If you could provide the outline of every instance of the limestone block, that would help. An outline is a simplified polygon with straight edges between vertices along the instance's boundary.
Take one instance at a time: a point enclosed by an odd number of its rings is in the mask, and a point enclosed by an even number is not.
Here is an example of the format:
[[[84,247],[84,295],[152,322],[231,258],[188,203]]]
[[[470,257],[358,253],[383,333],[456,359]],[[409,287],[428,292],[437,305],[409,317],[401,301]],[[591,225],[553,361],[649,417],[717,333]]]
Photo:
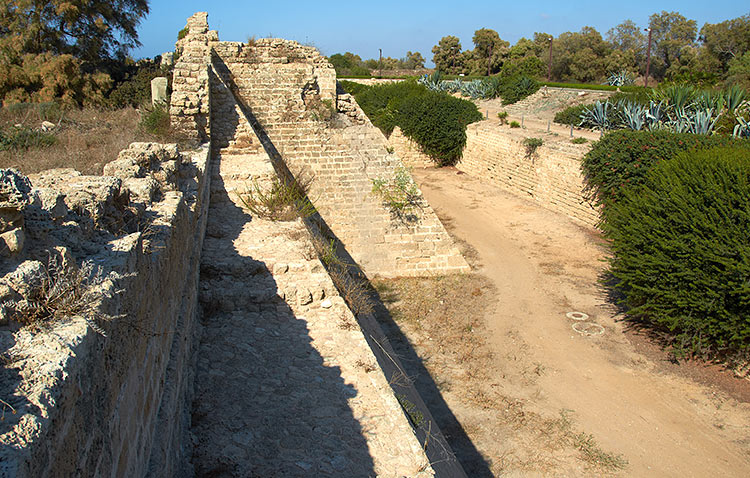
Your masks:
[[[22,212],[31,201],[31,183],[29,179],[18,171],[14,169],[0,169],[0,232],[4,232],[21,226],[23,221]]]
[[[23,231],[21,228],[17,228],[0,234],[0,255],[8,257],[16,255],[21,252],[24,246],[25,236]]]
[[[167,91],[168,81],[166,77],[157,77],[151,80],[151,88],[152,104],[153,106],[162,105],[166,105],[168,101]]]

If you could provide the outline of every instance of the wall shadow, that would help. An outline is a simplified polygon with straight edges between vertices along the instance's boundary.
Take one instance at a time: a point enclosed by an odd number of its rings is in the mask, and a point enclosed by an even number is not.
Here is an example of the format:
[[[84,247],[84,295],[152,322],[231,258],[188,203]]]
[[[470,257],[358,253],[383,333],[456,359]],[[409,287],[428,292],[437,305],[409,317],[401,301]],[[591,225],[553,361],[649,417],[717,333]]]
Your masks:
[[[419,357],[391,317],[378,294],[369,284],[367,277],[318,212],[305,219],[305,224],[312,235],[321,238],[327,243],[332,240],[336,247],[336,252],[351,279],[365,288],[373,304],[373,312],[355,314],[364,335],[427,456],[437,477],[466,477],[465,466],[471,477],[489,477],[493,476],[487,463],[470,440],[448,405],[444,401],[436,384]],[[266,131],[248,106],[242,100],[229,70],[217,54],[213,58],[215,69],[222,75],[221,80],[233,95],[238,106],[254,130],[269,157],[278,175],[283,178],[294,179],[284,160]],[[329,273],[340,265],[323,262]],[[347,299],[347,292],[334,280],[341,296]],[[440,430],[450,430],[447,439]],[[389,337],[393,337],[397,346],[392,346]],[[423,402],[423,397],[427,398],[429,407]],[[384,334],[382,325],[387,328],[388,334]],[[349,303],[350,309],[358,309]],[[460,452],[457,456],[455,450]]]
[[[213,175],[211,207],[201,266],[201,322],[203,330],[196,373],[191,432],[195,438],[192,459],[197,477],[307,477],[311,476],[352,477],[368,477],[376,475],[363,430],[350,409],[348,400],[357,395],[357,389],[345,383],[337,366],[327,365],[320,354],[312,345],[306,321],[300,319],[280,296],[279,287],[263,260],[238,254],[232,244],[252,217],[232,203],[222,179]]]

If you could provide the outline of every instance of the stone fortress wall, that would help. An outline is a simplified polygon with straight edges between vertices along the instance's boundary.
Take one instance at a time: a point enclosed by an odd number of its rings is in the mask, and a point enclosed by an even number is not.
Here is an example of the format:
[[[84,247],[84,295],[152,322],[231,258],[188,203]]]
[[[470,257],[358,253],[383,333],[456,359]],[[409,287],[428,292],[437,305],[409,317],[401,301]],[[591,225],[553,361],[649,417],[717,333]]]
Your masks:
[[[532,199],[546,208],[565,215],[588,227],[597,227],[600,211],[588,200],[584,190],[585,184],[581,168],[581,159],[591,146],[586,144],[580,145],[558,141],[547,141],[531,155],[527,155],[522,136],[510,130],[499,128],[496,122],[484,121],[467,126],[467,139],[462,158],[455,166],[459,170],[492,183],[516,195]],[[432,167],[435,163],[420,151],[419,146],[401,133],[397,127],[388,139],[395,151],[409,167]]]
[[[189,152],[181,152],[173,145],[134,143],[105,168],[105,177],[83,176],[73,170],[53,170],[30,176],[30,182],[11,170],[4,170],[0,188],[3,213],[12,209],[24,217],[19,225],[27,239],[26,246],[3,259],[0,286],[4,324],[0,329],[0,342],[5,361],[0,390],[4,418],[0,423],[0,477],[85,476],[177,476],[183,459],[182,448],[187,431],[198,328],[196,319],[198,264],[207,214],[209,148],[205,147]],[[92,306],[88,320],[81,316],[68,317],[38,330],[20,329],[7,321],[13,310],[38,299],[33,292],[47,272],[83,259],[97,266],[101,294]],[[67,296],[75,290],[64,289]]]
[[[190,476],[190,416],[200,337],[198,297],[201,253],[209,209],[212,164],[220,153],[255,153],[272,150],[292,173],[315,175],[311,196],[327,225],[368,274],[411,275],[467,271],[468,267],[428,204],[420,210],[417,222],[399,223],[371,190],[373,177],[391,177],[402,162],[389,151],[386,139],[369,122],[350,96],[338,94],[333,69],[312,49],[281,40],[260,40],[253,46],[218,41],[218,34],[209,30],[205,12],[188,19],[188,35],[179,42],[170,112],[175,127],[204,145],[192,151],[179,151],[176,146],[136,142],[105,167],[104,177],[88,177],[71,170],[49,171],[27,178],[9,170],[0,179],[0,224],[7,248],[0,272],[0,346],[6,360],[0,390],[4,418],[0,423],[0,477],[79,476]],[[39,282],[49,268],[84,262],[96,266],[87,278],[97,277],[97,300],[85,312],[37,330],[18,327],[12,319],[15,310],[32,305]],[[391,395],[387,411],[393,421],[407,420]]]

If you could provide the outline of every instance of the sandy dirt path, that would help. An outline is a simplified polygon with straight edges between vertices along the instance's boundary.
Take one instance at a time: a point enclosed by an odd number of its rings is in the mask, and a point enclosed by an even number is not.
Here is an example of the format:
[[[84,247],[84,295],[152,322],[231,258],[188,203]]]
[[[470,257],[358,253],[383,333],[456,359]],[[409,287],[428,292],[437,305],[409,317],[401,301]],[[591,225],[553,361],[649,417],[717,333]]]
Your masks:
[[[594,437],[603,450],[621,454],[629,463],[621,476],[654,477],[750,477],[750,404],[736,401],[720,391],[662,371],[659,363],[637,352],[623,331],[624,327],[596,281],[604,268],[605,249],[599,235],[537,205],[451,169],[415,169],[414,176],[431,206],[450,224],[453,234],[476,249],[481,265],[478,270],[497,285],[498,304],[486,319],[498,373],[505,392],[526,401],[539,413],[550,416],[568,412],[578,427]],[[589,314],[588,323],[603,326],[603,335],[584,336],[571,328],[575,322],[565,315],[573,310]],[[524,379],[520,370],[533,367],[541,377],[533,382]],[[595,331],[598,327],[590,324],[587,329]]]

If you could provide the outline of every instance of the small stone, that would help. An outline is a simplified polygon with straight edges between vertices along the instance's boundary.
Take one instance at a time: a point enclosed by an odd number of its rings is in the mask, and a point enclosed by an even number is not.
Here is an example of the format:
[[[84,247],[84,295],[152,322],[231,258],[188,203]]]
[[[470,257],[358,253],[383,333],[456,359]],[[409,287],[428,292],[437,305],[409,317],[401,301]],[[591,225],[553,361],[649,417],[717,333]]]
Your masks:
[[[299,461],[295,463],[296,465],[305,471],[310,471],[312,468],[312,464],[305,462]]]
[[[313,299],[311,292],[309,290],[300,291],[298,295],[299,304],[302,305],[307,305],[311,303],[312,303]]]
[[[18,254],[24,248],[25,236],[23,231],[21,228],[17,228],[10,231],[0,234],[0,254],[4,256],[10,256]]]
[[[275,275],[282,274],[286,273],[289,269],[289,268],[288,264],[275,264],[273,268],[273,274]]]
[[[321,307],[325,309],[328,309],[332,307],[333,305],[332,301],[330,299],[326,298],[321,303]]]
[[[41,123],[41,127],[40,129],[45,132],[50,131],[55,128],[55,124],[48,121],[44,121]]]

